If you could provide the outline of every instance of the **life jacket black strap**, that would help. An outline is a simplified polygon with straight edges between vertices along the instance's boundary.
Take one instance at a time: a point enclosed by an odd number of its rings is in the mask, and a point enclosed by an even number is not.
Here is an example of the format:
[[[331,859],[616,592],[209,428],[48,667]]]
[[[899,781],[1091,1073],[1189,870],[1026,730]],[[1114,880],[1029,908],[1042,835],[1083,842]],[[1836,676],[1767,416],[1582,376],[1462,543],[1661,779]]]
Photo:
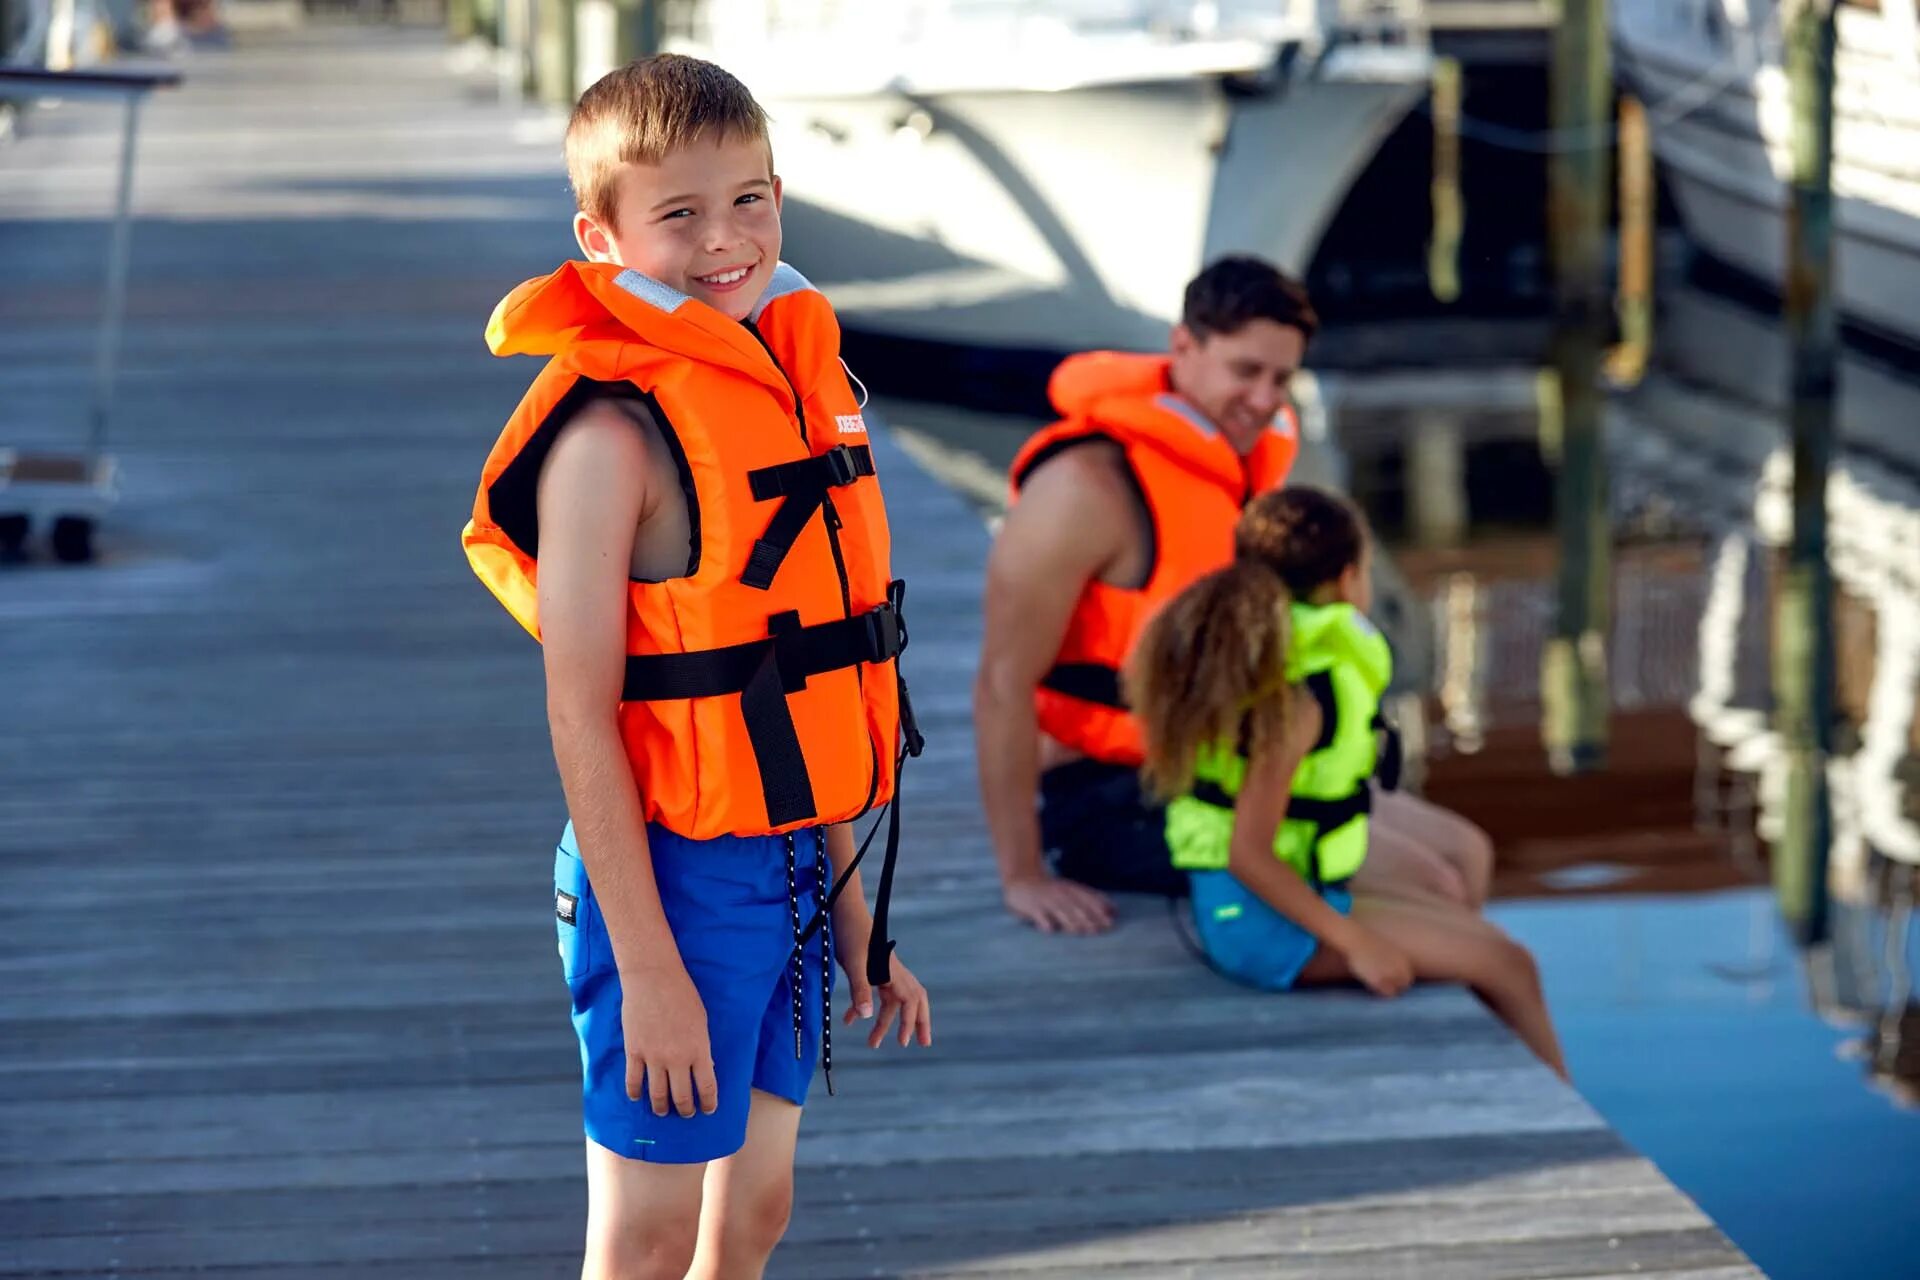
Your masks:
[[[1309,750],[1309,754],[1320,752],[1333,744],[1338,730],[1340,713],[1330,670],[1320,670],[1306,676],[1302,684],[1318,705],[1321,721],[1318,737]]]
[[[890,958],[896,944],[889,936],[889,914],[900,841],[901,819],[901,798],[906,760],[920,756],[925,744],[912,708],[908,687],[896,664],[902,747],[896,758],[895,788],[882,816],[875,821],[849,864],[834,883],[828,897],[795,941],[796,954],[829,921],[831,910],[866,855],[883,822],[888,831],[880,879],[876,890],[865,972],[871,986],[882,986],[891,980]],[[896,613],[903,613],[905,583],[897,580],[889,587],[889,603]]]
[[[1091,663],[1060,663],[1050,669],[1042,679],[1041,687],[1076,699],[1119,710],[1126,710],[1126,705],[1122,695],[1118,670],[1114,667]]]
[[[680,653],[628,656],[621,701],[657,701],[704,697],[720,697],[744,691],[770,655],[786,692],[798,691],[811,676],[863,663],[881,664],[897,656],[905,646],[906,630],[896,607],[890,602],[853,617],[805,627],[779,628],[777,614],[767,638],[718,648]]]
[[[1328,886],[1320,872],[1319,844],[1322,838],[1357,817],[1370,813],[1372,806],[1372,789],[1364,780],[1353,793],[1336,800],[1289,796],[1286,820],[1312,823],[1316,827],[1309,864],[1309,881],[1318,892]],[[1236,797],[1214,780],[1197,780],[1190,793],[1191,798],[1211,806],[1231,811],[1236,807]]]
[[[1378,712],[1373,719],[1371,727],[1381,735],[1381,744],[1374,773],[1374,777],[1385,791],[1398,791],[1404,767],[1404,747],[1400,730]]]
[[[1231,810],[1237,806],[1236,797],[1219,784],[1211,780],[1198,780],[1191,791],[1192,798],[1213,807]]]
[[[804,687],[808,677],[862,664],[881,664],[898,657],[908,637],[896,602],[903,599],[903,584],[895,583],[889,588],[889,602],[852,618],[802,628],[791,611],[770,618],[768,639],[688,653],[628,656],[621,701],[632,702],[741,695],[741,711],[756,759],[770,825],[781,826],[815,817],[818,808],[787,698]]]
[[[1289,797],[1285,818],[1290,821],[1312,822],[1322,834],[1334,830],[1355,818],[1372,812],[1372,789],[1364,783],[1351,794],[1336,800],[1315,799],[1296,796]],[[1230,810],[1236,807],[1237,798],[1215,781],[1204,780],[1196,782],[1190,794],[1192,798],[1211,806]]]
[[[859,478],[876,474],[870,447],[841,445],[810,457],[757,469],[748,473],[749,488],[756,502],[783,499],[764,532],[755,542],[740,581],[752,589],[767,590],[806,524],[824,504],[828,490],[853,484]]]

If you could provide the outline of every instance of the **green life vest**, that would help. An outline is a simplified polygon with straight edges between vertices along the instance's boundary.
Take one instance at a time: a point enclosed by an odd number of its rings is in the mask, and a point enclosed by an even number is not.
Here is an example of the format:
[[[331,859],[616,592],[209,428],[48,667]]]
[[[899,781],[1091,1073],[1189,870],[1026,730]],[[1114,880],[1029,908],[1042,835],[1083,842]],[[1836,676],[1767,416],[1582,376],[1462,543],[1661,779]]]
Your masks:
[[[1319,703],[1322,725],[1319,737],[1294,774],[1287,812],[1275,835],[1274,853],[1315,886],[1340,882],[1354,875],[1365,858],[1371,794],[1368,780],[1376,773],[1380,699],[1391,678],[1391,652],[1382,634],[1349,604],[1318,605],[1291,604],[1291,634],[1286,673],[1287,683],[1303,685]],[[1224,870],[1229,864],[1233,808],[1249,767],[1240,743],[1222,741],[1202,750],[1197,761],[1195,789],[1167,806],[1166,834],[1174,865],[1186,870]]]

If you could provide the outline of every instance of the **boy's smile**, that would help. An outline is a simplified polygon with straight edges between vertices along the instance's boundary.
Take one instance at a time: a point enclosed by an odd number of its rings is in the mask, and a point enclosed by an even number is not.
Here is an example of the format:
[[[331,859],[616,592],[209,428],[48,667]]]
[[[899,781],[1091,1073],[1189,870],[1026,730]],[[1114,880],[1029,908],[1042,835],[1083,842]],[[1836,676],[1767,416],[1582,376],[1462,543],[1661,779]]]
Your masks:
[[[615,226],[605,227],[583,211],[575,217],[576,237],[588,259],[631,267],[740,321],[750,315],[779,261],[782,240],[780,223],[781,183],[771,171],[770,154],[764,140],[708,137],[669,153],[657,163],[623,163],[614,184]]]

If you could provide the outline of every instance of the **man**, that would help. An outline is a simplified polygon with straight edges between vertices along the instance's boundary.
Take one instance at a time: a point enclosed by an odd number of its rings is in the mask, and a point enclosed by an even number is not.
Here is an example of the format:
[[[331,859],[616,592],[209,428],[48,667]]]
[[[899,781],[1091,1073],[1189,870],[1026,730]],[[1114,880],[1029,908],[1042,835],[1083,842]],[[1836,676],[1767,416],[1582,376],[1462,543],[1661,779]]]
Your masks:
[[[985,596],[983,645],[975,691],[976,746],[984,806],[1009,911],[1044,931],[1100,932],[1113,922],[1108,890],[1180,895],[1186,887],[1165,846],[1163,810],[1142,793],[1136,773],[1142,758],[1139,728],[1121,705],[1117,674],[1147,618],[1188,584],[1231,559],[1235,523],[1250,497],[1283,484],[1299,448],[1288,388],[1319,322],[1302,284],[1261,259],[1229,256],[1207,266],[1187,287],[1167,356],[1092,353],[1069,358],[1054,372],[1049,392],[1063,419],[1030,439],[1012,467],[1013,504],[990,555]],[[1472,824],[1409,797],[1382,797],[1368,874],[1380,891],[1435,895],[1478,906],[1491,872],[1491,846]]]
[[[1144,798],[1134,773],[1142,759],[1138,728],[1120,706],[1117,673],[1148,615],[1194,579],[1231,558],[1233,526],[1247,497],[1282,483],[1297,451],[1297,429],[1287,405],[1289,382],[1318,323],[1302,286],[1263,261],[1236,256],[1213,263],[1189,284],[1166,357],[1095,353],[1071,357],[1055,373],[1049,390],[1063,420],[1035,435],[1013,464],[1014,501],[989,559],[975,716],[983,801],[1010,911],[1044,931],[1097,932],[1111,924],[1111,907],[1100,888],[1178,894],[1183,882],[1166,853],[1159,809]]]

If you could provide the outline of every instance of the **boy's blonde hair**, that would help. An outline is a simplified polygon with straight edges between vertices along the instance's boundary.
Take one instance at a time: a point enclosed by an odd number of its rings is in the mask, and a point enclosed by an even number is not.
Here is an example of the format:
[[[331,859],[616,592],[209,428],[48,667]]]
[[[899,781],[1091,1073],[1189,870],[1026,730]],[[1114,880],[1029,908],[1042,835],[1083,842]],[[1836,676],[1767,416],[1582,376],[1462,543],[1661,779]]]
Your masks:
[[[672,152],[704,138],[766,142],[768,138],[767,115],[741,81],[713,63],[682,55],[663,54],[637,60],[602,77],[582,95],[571,114],[564,142],[568,174],[580,209],[605,227],[614,228],[616,216],[614,183],[621,164],[656,164]]]

